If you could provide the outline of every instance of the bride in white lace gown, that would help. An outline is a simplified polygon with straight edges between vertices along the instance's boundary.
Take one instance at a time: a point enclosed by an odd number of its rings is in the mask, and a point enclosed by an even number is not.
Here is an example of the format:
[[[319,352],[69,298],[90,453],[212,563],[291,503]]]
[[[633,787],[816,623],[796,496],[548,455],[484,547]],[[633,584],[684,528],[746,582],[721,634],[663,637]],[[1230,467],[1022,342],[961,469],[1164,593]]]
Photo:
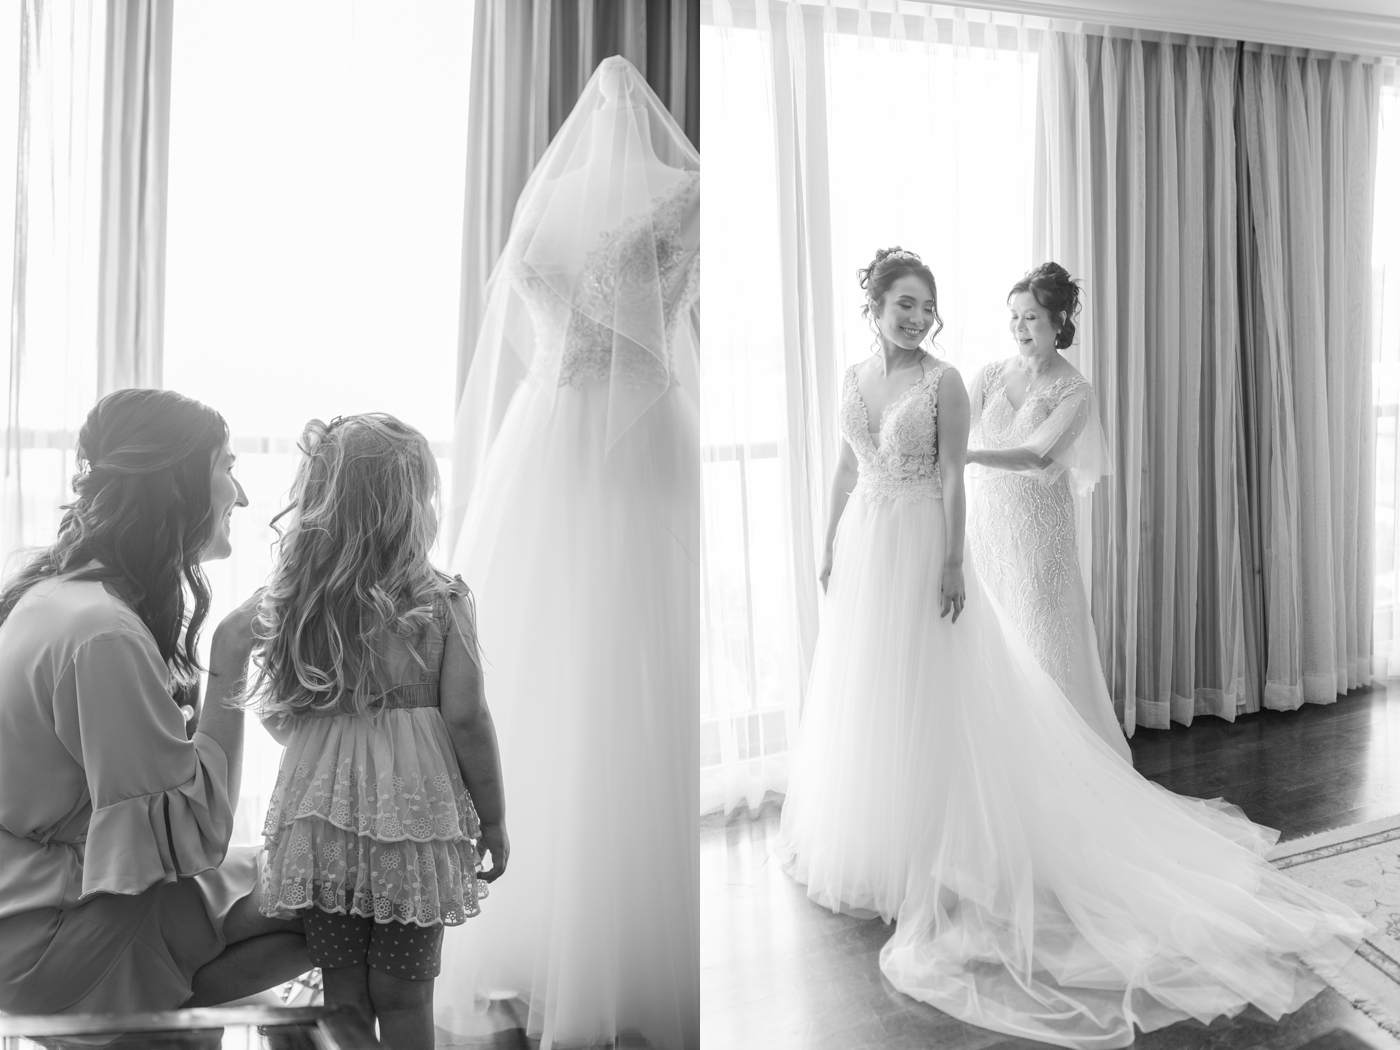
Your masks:
[[[830,908],[897,919],[897,929],[881,952],[881,970],[898,989],[970,1023],[1017,1036],[1085,1050],[1128,1046],[1134,1034],[1182,1019],[1234,1014],[1251,1002],[1274,1018],[1299,1007],[1349,958],[1369,926],[1343,905],[1291,881],[1262,859],[1278,834],[1249,822],[1235,807],[1176,796],[1145,780],[1077,713],[962,558],[962,475],[970,412],[959,373],[918,348],[938,324],[933,276],[911,252],[880,252],[862,279],[879,332],[881,355],[846,372],[840,415],[844,454],[834,485],[826,606],[782,821],[780,859],[813,900]]]
[[[486,316],[458,413],[454,490],[467,509],[450,561],[476,594],[486,693],[498,731],[511,840],[511,859],[470,930],[446,936],[437,1002],[438,1024],[460,1033],[474,999],[518,997],[528,1003],[527,1034],[543,1048],[644,1043],[659,1050],[694,1050],[699,1043],[698,898],[698,543],[700,476],[697,400],[700,184],[698,155],[639,73],[621,57],[602,62],[522,192],[508,242],[490,283]]]
[[[971,488],[967,537],[978,572],[987,588],[1019,630],[1043,669],[1055,680],[1087,723],[1125,758],[1131,758],[1104,679],[1088,600],[1078,562],[1073,483],[1080,492],[1087,492],[1111,468],[1092,385],[1058,352],[1073,342],[1079,290],[1063,268],[1050,262],[1027,274],[1010,292],[1011,331],[1019,356],[984,366],[974,378],[970,394],[972,427],[967,464],[982,468]]]

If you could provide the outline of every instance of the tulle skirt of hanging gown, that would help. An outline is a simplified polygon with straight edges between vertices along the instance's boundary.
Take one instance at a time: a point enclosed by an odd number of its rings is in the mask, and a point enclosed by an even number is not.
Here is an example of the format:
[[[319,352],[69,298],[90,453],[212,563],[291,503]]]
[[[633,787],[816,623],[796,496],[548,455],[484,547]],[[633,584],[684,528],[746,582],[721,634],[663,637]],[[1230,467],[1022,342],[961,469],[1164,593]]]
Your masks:
[[[698,432],[693,404],[672,386],[604,457],[607,383],[547,390],[532,379],[519,385],[474,496],[453,564],[476,594],[486,693],[499,737],[512,858],[478,919],[446,933],[437,997],[437,1023],[447,1027],[477,999],[517,996],[529,1001],[528,1034],[548,1046],[611,1045],[615,1033],[636,1033],[656,1048],[693,1048],[698,1030],[697,811],[698,563],[675,527],[699,520]]]
[[[1278,834],[1248,821],[1236,807],[1177,796],[1144,779],[1079,717],[965,562],[966,606],[956,625],[938,614],[945,533],[942,500],[898,498],[872,504],[853,496],[843,513],[797,754],[782,817],[780,858],[814,901],[833,909],[897,919],[897,930],[881,952],[881,969],[897,988],[969,1023],[1025,1038],[1081,1049],[1129,1046],[1135,1024],[1146,1031],[1182,1019],[1236,1014],[1250,1002],[1274,1017],[1297,1008],[1323,987],[1320,978],[1340,968],[1369,927],[1345,906],[1292,881],[1261,859]]]

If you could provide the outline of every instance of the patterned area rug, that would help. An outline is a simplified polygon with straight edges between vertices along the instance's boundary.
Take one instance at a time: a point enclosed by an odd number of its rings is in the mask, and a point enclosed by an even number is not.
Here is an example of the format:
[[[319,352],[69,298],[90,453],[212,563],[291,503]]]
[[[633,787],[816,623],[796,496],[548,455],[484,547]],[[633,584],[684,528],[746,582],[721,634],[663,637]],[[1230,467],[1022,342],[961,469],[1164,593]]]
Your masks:
[[[1346,903],[1378,927],[1331,985],[1389,1033],[1400,1036],[1400,817],[1393,817],[1288,842],[1277,847],[1269,856],[1274,865],[1304,884]]]

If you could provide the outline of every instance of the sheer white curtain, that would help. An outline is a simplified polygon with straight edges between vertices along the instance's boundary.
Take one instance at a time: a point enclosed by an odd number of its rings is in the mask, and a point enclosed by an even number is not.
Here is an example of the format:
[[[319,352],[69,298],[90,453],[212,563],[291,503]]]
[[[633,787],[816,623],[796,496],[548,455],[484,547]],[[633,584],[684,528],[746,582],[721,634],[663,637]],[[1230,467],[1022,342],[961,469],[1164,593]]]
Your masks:
[[[1236,281],[1234,88],[1236,61],[1234,42],[1100,29],[1049,33],[1041,53],[1041,177],[1037,189],[1035,257],[1054,258],[1081,280],[1085,303],[1077,345],[1068,354],[1097,389],[1115,459],[1114,472],[1096,486],[1090,514],[1080,514],[1080,541],[1092,544],[1090,588],[1106,678],[1124,727],[1163,728],[1205,712],[1232,720],[1248,701],[1240,529],[1245,519],[1240,489],[1242,425],[1238,371],[1240,344]]]
[[[1282,709],[1334,701],[1338,694],[1371,681],[1374,523],[1374,431],[1371,386],[1373,201],[1381,70],[1375,60],[1252,45],[1244,49],[1240,106],[1248,170],[1248,217],[1255,265],[1242,274],[1250,287],[1253,337],[1247,349],[1254,366],[1251,394],[1257,411],[1259,516],[1264,532],[1263,585],[1266,650],[1263,704]]]
[[[1375,588],[1373,630],[1374,673],[1379,680],[1400,676],[1400,579],[1397,575],[1397,542],[1400,538],[1400,372],[1400,196],[1392,192],[1376,192],[1371,264],[1374,303],[1373,350],[1373,397],[1375,420]],[[1385,70],[1385,83],[1381,92],[1375,186],[1382,187],[1400,186],[1400,85],[1396,81],[1396,69],[1393,64]]]
[[[8,102],[0,116],[2,188],[13,191],[0,199],[7,251],[0,273],[6,275],[7,349],[5,471],[0,514],[0,556],[8,561],[18,548],[48,543],[54,535],[75,466],[72,449],[78,426],[96,398],[97,373],[95,352],[101,205],[106,16],[104,4],[56,4],[27,0],[21,4],[6,4],[0,18],[0,42],[8,69],[18,59],[18,77],[0,77],[0,103]]]
[[[1037,211],[1037,255],[1053,255],[1087,282],[1081,366],[1100,392],[1117,471],[1094,494],[1092,598],[1106,676],[1126,723],[1162,728],[1206,712],[1232,720],[1237,712],[1326,701],[1370,680],[1372,488],[1370,258],[1378,64],[1373,61],[1249,44],[1100,28],[1052,34],[1042,53],[1045,180]]]
[[[702,80],[707,202],[702,421],[705,467],[701,737],[701,810],[757,807],[767,793],[782,793],[821,608],[815,577],[823,540],[828,489],[838,447],[837,400],[843,369],[870,351],[872,336],[859,313],[862,297],[855,275],[879,247],[898,244],[924,255],[938,279],[940,309],[947,324],[935,350],[970,376],[983,362],[1008,354],[1005,292],[1029,265],[1039,25],[1030,20],[916,3],[805,4],[793,0],[713,0],[702,5]]]

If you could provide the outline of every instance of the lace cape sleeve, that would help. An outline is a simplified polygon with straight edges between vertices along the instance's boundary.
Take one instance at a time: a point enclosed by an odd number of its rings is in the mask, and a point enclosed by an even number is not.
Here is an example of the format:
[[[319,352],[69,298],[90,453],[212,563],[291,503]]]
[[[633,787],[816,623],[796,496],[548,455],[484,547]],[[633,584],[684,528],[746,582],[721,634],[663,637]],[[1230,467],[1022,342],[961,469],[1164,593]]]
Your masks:
[[[1048,416],[1032,433],[1023,446],[1038,455],[1049,457],[1050,462],[1041,475],[1045,482],[1053,482],[1068,470],[1071,474],[1075,488],[1081,495],[1090,491],[1101,477],[1112,473],[1112,463],[1106,437],[1100,421],[1097,399],[1092,387],[1086,380],[1074,384],[1058,402]]]
[[[995,389],[996,379],[1001,367],[1001,362],[990,362],[977,370],[969,387],[970,419],[968,443],[968,449],[973,450],[988,447],[981,429],[982,419],[988,397]],[[964,471],[965,478],[974,480],[997,475],[999,471],[978,464],[968,463]]]
[[[970,406],[970,432],[975,435],[980,425],[989,383],[989,374],[994,365],[988,364],[980,368],[975,374],[968,390]],[[973,447],[971,438],[968,446]]]

